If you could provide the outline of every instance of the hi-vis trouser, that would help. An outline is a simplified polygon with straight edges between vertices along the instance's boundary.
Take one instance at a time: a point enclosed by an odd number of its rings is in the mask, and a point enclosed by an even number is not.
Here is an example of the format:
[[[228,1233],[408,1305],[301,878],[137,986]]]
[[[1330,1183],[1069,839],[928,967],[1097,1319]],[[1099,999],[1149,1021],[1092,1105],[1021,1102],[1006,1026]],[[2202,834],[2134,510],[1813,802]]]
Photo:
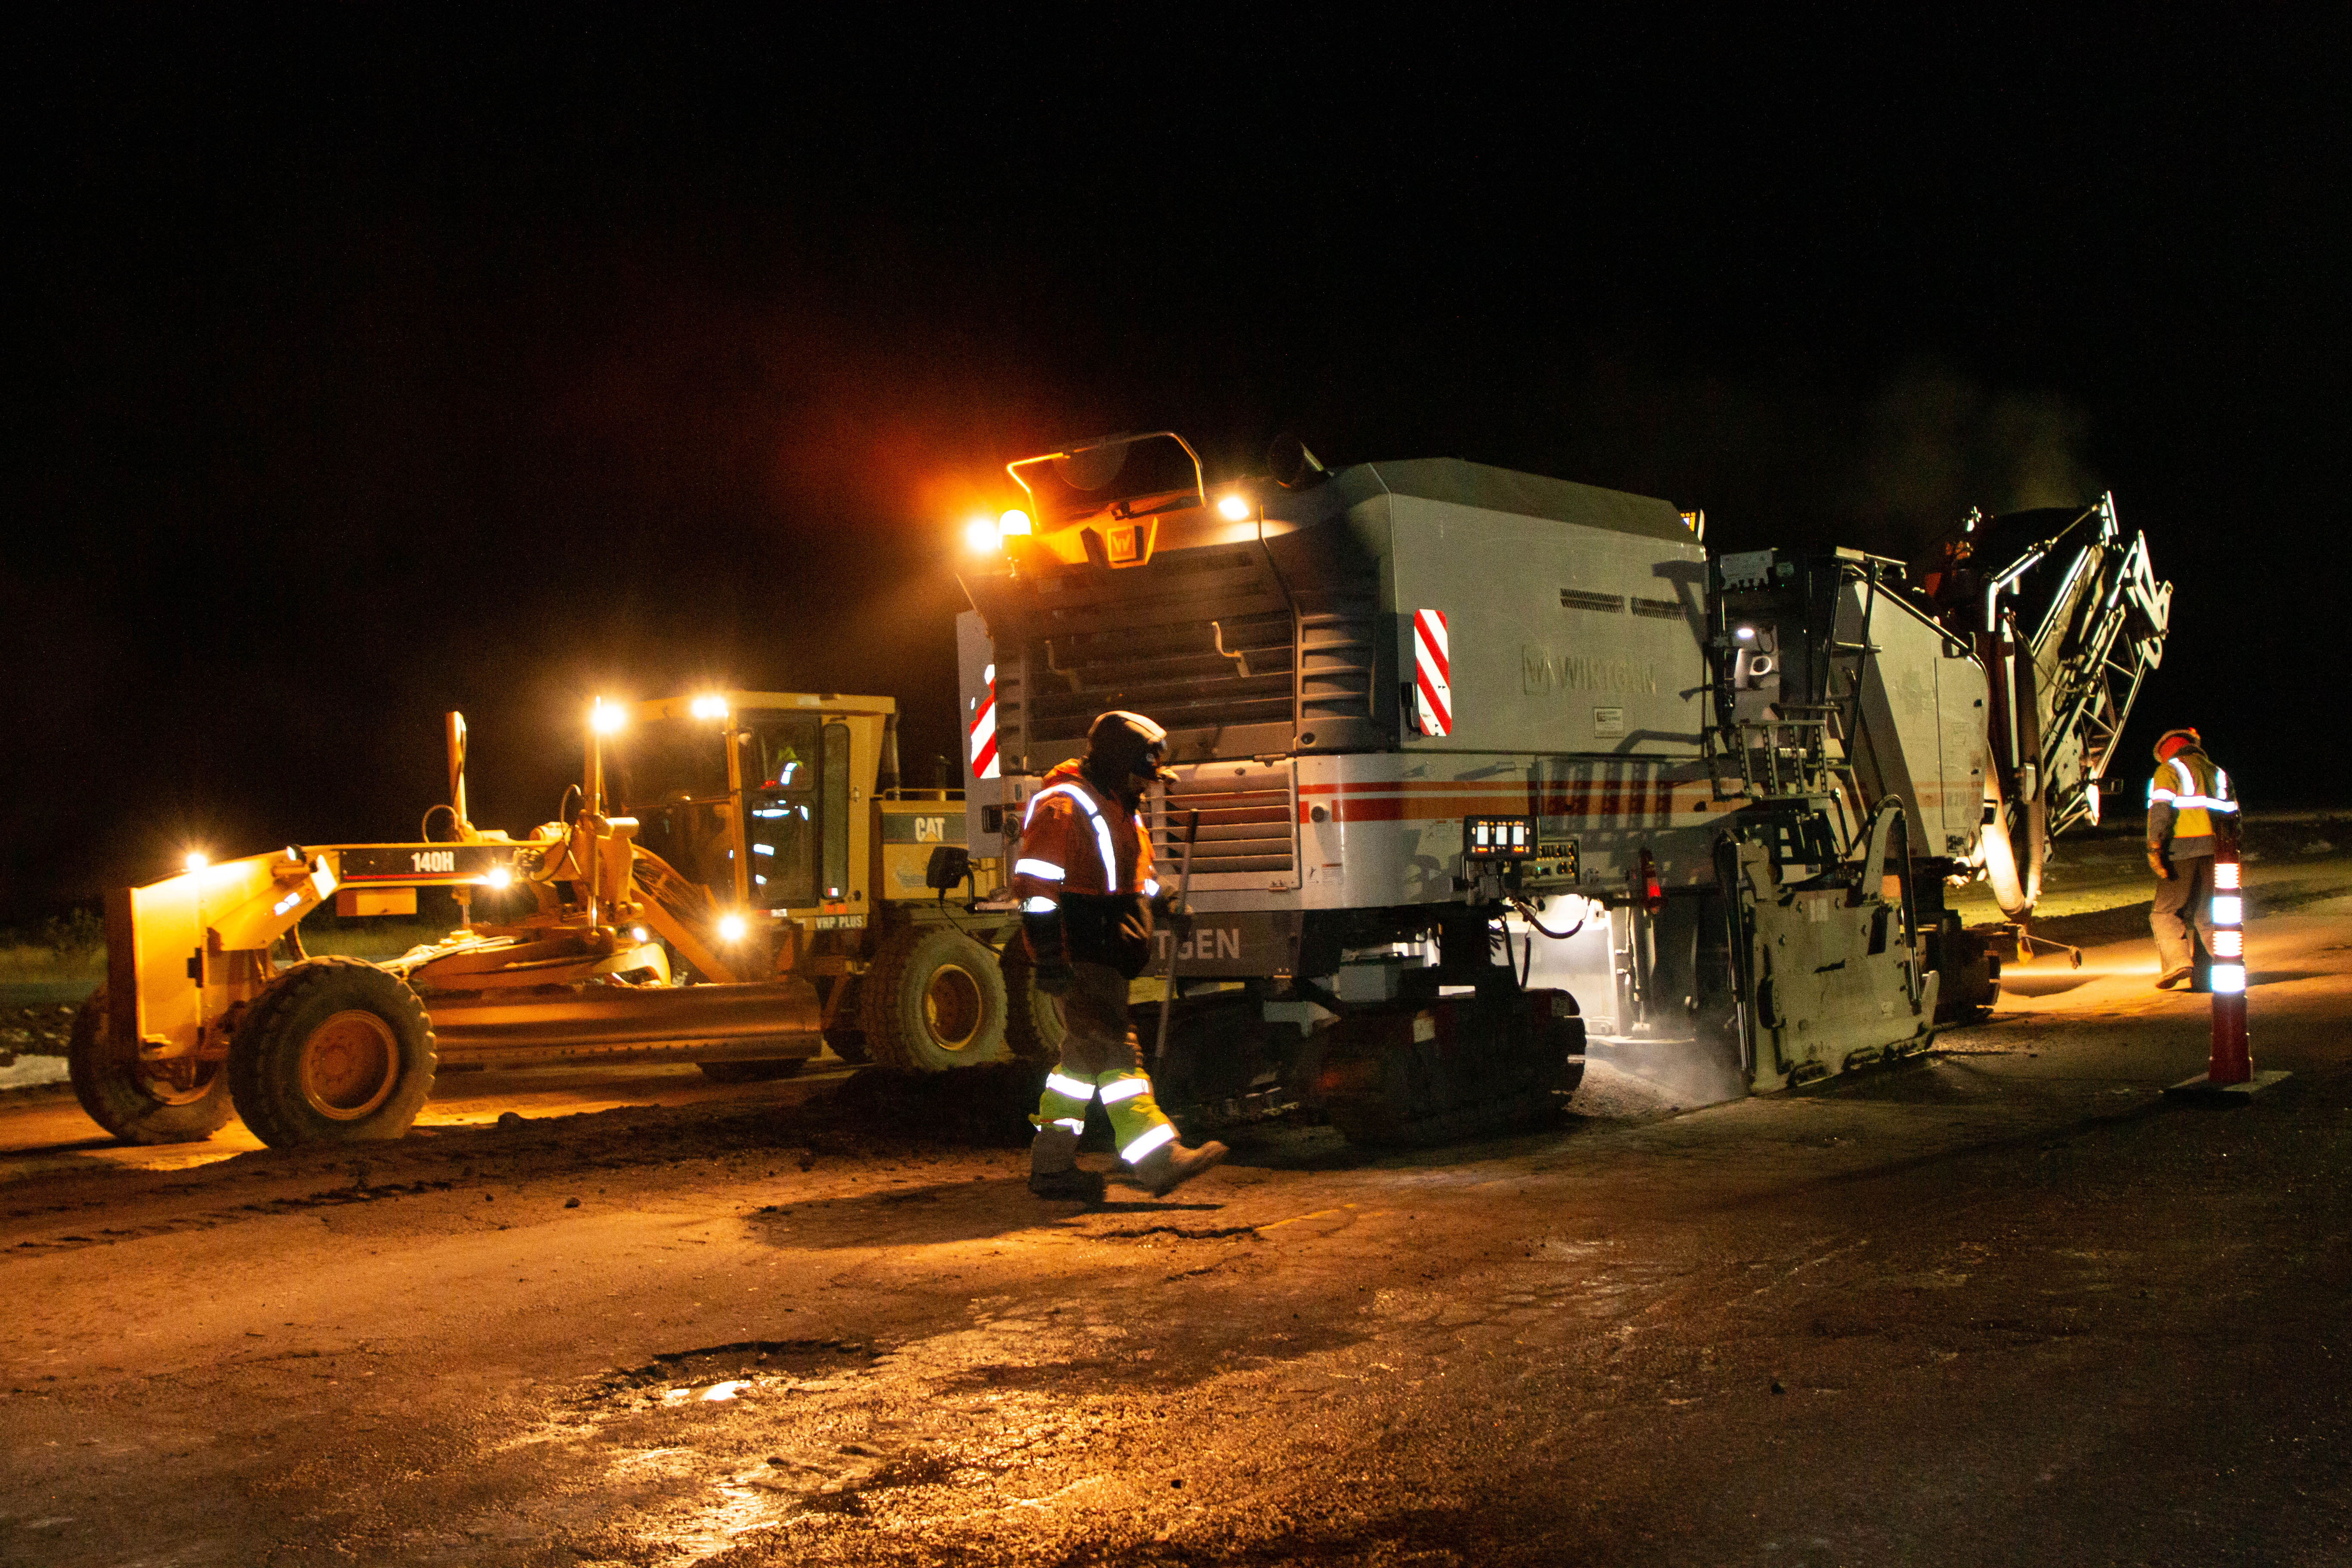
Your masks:
[[[2158,952],[2160,973],[2168,974],[2194,964],[2198,949],[2191,944],[2191,929],[2209,959],[2211,954],[2214,927],[2211,910],[2215,858],[2209,854],[2177,858],[2169,861],[2172,876],[2155,884],[2149,921]]]
[[[1057,1128],[1082,1134],[1088,1102],[1099,1094],[1110,1120],[1119,1154],[1131,1167],[1156,1149],[1175,1140],[1177,1131],[1156,1103],[1127,1014],[1128,982],[1115,968],[1081,961],[1074,965],[1075,980],[1067,994],[1054,999],[1066,1029],[1059,1068],[1049,1074],[1033,1123],[1041,1130]]]

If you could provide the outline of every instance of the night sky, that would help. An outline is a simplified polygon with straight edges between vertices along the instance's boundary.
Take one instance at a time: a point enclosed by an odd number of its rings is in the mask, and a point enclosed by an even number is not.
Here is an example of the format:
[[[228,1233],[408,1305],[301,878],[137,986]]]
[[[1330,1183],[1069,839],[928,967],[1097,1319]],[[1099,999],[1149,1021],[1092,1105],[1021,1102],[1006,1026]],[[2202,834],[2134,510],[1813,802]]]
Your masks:
[[[1906,556],[1964,512],[2116,495],[2177,589],[2173,640],[2132,728],[2129,778],[2158,728],[2195,722],[2252,805],[2343,803],[2344,720],[2332,702],[2345,595],[2345,12],[2207,11],[2165,30],[1869,32],[1848,21],[1772,34],[1369,26],[1351,15],[1165,10],[1116,27],[1075,8],[949,23],[919,7],[743,27],[714,12],[484,27],[474,12],[353,7],[157,20],[151,11],[79,12],[12,50],[14,404],[0,633],[12,698],[0,806],[0,920],[172,872],[183,850],[406,837],[443,791],[440,713],[468,714],[475,820],[520,831],[554,814],[588,700],[723,684],[898,696],[911,783],[955,744],[951,625],[961,521],[1007,500],[1003,462],[1089,433],[1173,426],[1234,474],[1288,427],[1328,461],[1456,455],[1704,506],[1717,547],[1834,541]]]

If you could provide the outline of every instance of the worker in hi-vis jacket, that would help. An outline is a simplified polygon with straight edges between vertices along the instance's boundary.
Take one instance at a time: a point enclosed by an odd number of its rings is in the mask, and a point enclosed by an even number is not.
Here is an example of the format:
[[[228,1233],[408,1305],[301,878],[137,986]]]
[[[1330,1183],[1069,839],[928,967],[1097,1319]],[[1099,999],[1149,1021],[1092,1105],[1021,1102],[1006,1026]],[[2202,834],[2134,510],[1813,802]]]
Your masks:
[[[1058,1068],[1049,1074],[1034,1122],[1030,1187],[1039,1196],[1099,1201],[1105,1186],[1102,1175],[1079,1168],[1075,1161],[1088,1104],[1098,1094],[1113,1128],[1120,1156],[1144,1188],[1160,1196],[1219,1163],[1227,1152],[1221,1142],[1186,1149],[1153,1095],[1128,1016],[1129,983],[1150,961],[1152,915],[1183,918],[1154,878],[1150,841],[1139,813],[1144,794],[1164,773],[1166,733],[1139,713],[1111,710],[1094,720],[1087,757],[1053,767],[1027,805],[1012,879],[1037,987],[1051,995],[1066,1029]]]
[[[2209,955],[2213,931],[2210,910],[2217,837],[2236,836],[2239,807],[2227,775],[2202,751],[2198,731],[2190,727],[2168,731],[2154,746],[2158,766],[2148,791],[2147,841],[2148,864],[2158,879],[2149,919],[2159,955],[2158,988],[2171,988],[2192,978],[2196,949],[2189,934],[2191,923]]]

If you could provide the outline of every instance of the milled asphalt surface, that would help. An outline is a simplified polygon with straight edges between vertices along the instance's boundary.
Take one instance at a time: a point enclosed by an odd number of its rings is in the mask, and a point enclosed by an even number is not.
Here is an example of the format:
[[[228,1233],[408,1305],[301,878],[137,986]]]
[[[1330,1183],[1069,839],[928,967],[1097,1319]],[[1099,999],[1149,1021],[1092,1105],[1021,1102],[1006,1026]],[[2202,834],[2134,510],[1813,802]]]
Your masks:
[[[2294,1077],[2242,1110],[2190,1110],[2158,1093],[2204,1066],[2205,1000],[2148,990],[2154,962],[2127,910],[2071,917],[2087,959],[2025,971],[1993,1025],[1945,1037],[1928,1062],[1795,1094],[1690,1110],[1602,1063],[1558,1129],[1442,1152],[1370,1157],[1311,1127],[1269,1130],[1169,1203],[1133,1197],[1094,1214],[1028,1198],[1007,1104],[982,1081],[898,1091],[868,1078],[767,1085],[670,1104],[438,1129],[363,1152],[262,1152],[160,1170],[22,1141],[1,1113],[0,1285],[16,1309],[0,1359],[0,1562],[68,1564],[1046,1563],[2339,1563],[2352,1560],[2352,864],[2336,857],[2284,876],[2252,933],[2255,1063]]]

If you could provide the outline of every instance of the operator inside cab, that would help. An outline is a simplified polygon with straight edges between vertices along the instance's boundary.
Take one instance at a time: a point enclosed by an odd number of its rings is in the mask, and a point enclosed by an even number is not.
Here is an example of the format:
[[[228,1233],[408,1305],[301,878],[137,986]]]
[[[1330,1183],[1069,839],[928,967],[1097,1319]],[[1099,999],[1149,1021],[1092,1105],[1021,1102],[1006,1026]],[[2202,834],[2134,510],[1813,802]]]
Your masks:
[[[1039,1196],[1099,1201],[1104,1178],[1076,1166],[1076,1157],[1088,1104],[1098,1094],[1109,1117],[1122,1159],[1147,1190],[1159,1196],[1219,1163],[1228,1151],[1219,1142],[1187,1149],[1154,1100],[1128,1015],[1128,984],[1150,962],[1152,915],[1184,918],[1154,877],[1150,841],[1139,810],[1152,782],[1174,778],[1164,767],[1166,732],[1142,714],[1111,710],[1093,721],[1087,757],[1060,763],[1046,774],[1024,819],[1011,889],[1022,903],[1024,933],[1038,989],[1052,996],[1065,1026],[1060,1066],[1049,1076],[1035,1116],[1030,1186]]]

